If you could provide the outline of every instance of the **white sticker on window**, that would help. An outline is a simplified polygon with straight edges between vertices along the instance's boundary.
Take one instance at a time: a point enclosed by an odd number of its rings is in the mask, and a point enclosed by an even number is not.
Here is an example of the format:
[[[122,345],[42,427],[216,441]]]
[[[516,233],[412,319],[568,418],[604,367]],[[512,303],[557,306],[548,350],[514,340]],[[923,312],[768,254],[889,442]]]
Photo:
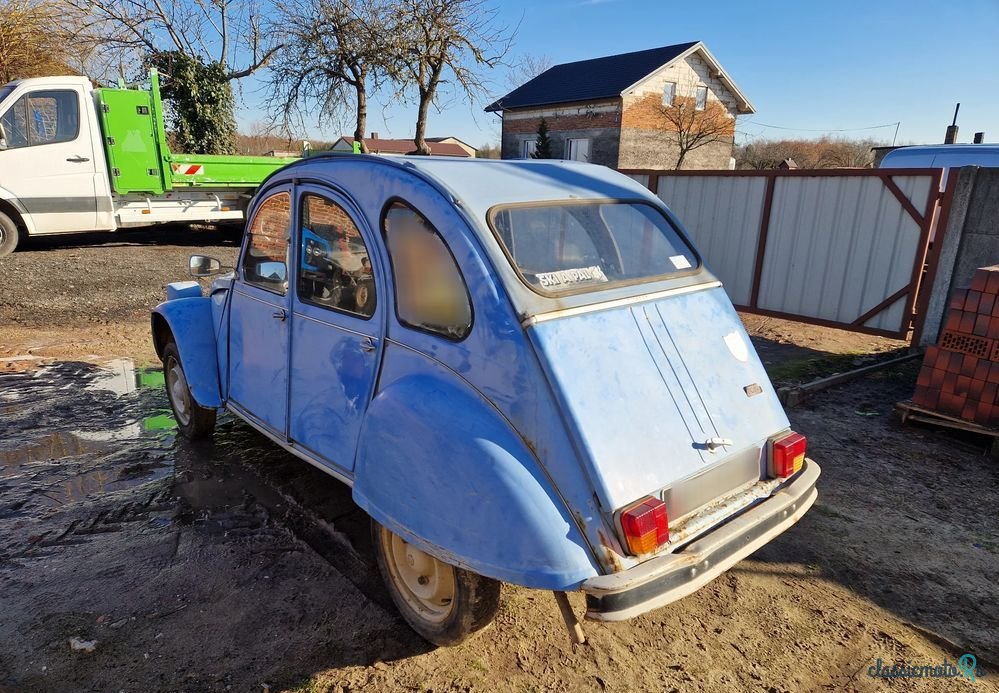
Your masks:
[[[676,256],[670,256],[670,260],[676,269],[683,269],[690,268],[691,265],[687,258],[683,255],[678,255]]]
[[[563,285],[591,281],[607,282],[607,279],[602,269],[598,266],[592,266],[583,268],[569,269],[550,272],[540,273],[536,275],[541,286],[547,288],[559,287]]]

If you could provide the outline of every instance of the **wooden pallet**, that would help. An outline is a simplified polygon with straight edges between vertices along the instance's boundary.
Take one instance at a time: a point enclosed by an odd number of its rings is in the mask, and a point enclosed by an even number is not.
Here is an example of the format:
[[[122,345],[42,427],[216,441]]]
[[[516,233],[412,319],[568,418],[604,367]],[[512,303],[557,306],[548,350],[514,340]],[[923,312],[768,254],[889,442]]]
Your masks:
[[[992,440],[990,448],[990,453],[994,459],[999,459],[999,429],[984,426],[918,406],[910,401],[904,401],[896,404],[896,409],[899,413],[903,424],[913,421],[948,428],[965,431],[990,437]]]

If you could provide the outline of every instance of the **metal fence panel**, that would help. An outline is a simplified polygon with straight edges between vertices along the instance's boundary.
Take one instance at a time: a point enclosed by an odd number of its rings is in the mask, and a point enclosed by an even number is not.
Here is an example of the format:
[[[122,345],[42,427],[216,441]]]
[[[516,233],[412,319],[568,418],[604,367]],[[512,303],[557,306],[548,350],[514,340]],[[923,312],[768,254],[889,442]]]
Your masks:
[[[879,177],[784,177],[776,180],[768,235],[760,283],[758,308],[848,324],[909,284],[915,257],[920,245],[921,229],[919,223],[907,213],[900,202]],[[866,327],[896,331],[904,318],[905,296],[900,296],[893,304],[864,323]],[[896,183],[910,199],[925,200],[929,191],[930,177],[898,177]]]
[[[876,170],[807,170],[662,172],[634,170],[625,172],[657,193],[682,221],[709,268],[722,280],[734,303],[740,308],[800,320],[905,338],[917,305],[917,292],[939,204],[940,169],[880,169]]]
[[[658,180],[658,195],[680,219],[709,269],[721,280],[734,303],[741,305],[749,305],[753,285],[754,259],[759,238],[766,186],[766,179],[750,177],[668,176]]]

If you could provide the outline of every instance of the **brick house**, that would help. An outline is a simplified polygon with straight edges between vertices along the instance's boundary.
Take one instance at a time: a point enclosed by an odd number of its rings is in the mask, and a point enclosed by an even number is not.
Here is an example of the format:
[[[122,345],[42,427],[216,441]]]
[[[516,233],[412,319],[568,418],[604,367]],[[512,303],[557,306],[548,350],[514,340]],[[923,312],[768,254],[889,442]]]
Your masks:
[[[674,169],[678,157],[677,128],[663,116],[663,106],[675,105],[679,99],[689,99],[697,110],[710,109],[714,114],[724,108],[724,117],[731,117],[731,126],[719,140],[690,151],[683,161],[683,169],[725,169],[732,168],[736,117],[756,110],[701,41],[557,65],[489,105],[485,110],[502,114],[502,158],[525,158],[533,152],[540,118],[546,119],[555,157],[588,161],[616,168]]]

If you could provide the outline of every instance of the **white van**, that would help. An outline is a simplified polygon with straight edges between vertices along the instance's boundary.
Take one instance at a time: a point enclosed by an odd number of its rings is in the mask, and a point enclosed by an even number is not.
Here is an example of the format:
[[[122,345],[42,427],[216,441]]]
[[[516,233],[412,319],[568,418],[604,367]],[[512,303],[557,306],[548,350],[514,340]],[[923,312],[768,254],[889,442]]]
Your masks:
[[[946,183],[949,168],[958,168],[966,166],[999,167],[999,144],[942,144],[936,145],[901,147],[886,154],[878,168],[944,168],[942,184]]]

